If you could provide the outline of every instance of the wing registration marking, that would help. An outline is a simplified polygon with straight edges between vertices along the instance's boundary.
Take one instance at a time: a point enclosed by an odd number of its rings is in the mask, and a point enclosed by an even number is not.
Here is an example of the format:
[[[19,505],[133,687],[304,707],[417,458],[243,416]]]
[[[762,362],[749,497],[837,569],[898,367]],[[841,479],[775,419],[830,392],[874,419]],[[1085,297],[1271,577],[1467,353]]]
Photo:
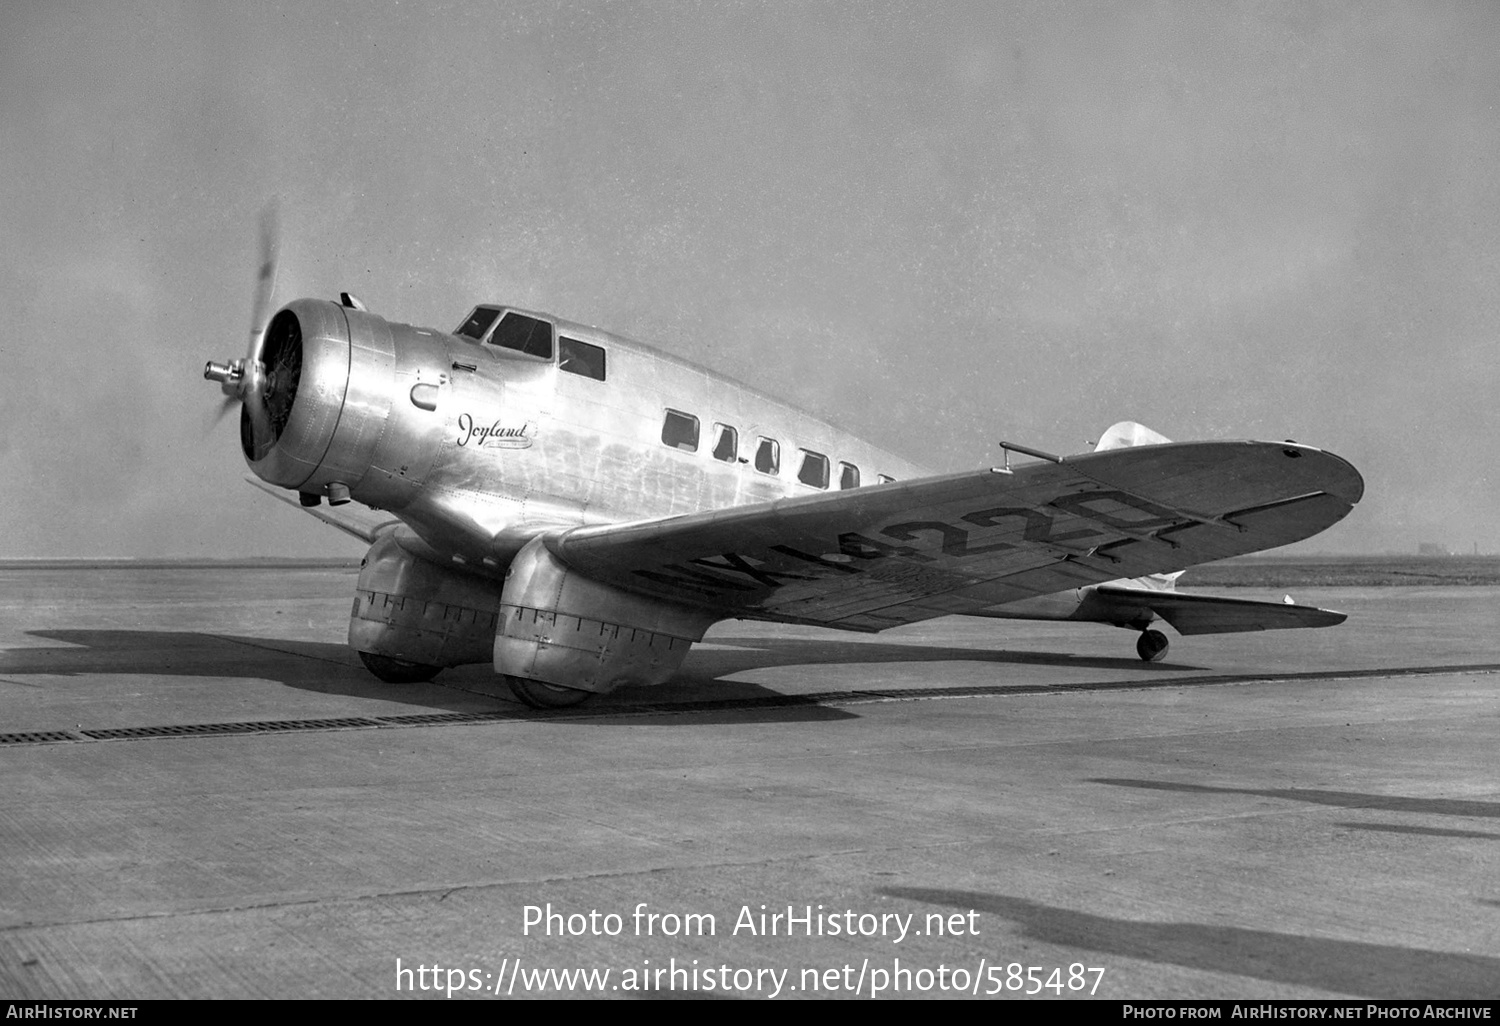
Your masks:
[[[710,596],[760,594],[781,589],[794,582],[823,582],[865,573],[883,584],[910,585],[911,594],[928,595],[955,590],[1005,575],[1005,569],[982,557],[1009,552],[1041,551],[1057,560],[1087,561],[1106,542],[1141,540],[1145,532],[1194,522],[1159,505],[1122,491],[1079,491],[1050,500],[1049,509],[1026,506],[988,506],[941,519],[904,520],[872,531],[839,532],[835,545],[815,544],[813,551],[787,544],[696,557],[631,572],[641,579]],[[919,573],[912,564],[933,564],[944,558],[960,562],[958,567]],[[973,573],[953,572],[972,566]],[[1101,553],[1100,560],[1118,561]],[[1002,535],[1019,540],[998,540]]]

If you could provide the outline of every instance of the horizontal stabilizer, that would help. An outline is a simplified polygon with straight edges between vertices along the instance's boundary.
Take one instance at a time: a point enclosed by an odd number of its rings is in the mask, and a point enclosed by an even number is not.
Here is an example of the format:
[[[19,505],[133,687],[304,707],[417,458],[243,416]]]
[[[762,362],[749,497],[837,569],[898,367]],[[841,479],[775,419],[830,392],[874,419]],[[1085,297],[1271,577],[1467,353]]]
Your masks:
[[[1167,622],[1182,635],[1190,635],[1333,626],[1346,621],[1346,613],[1283,602],[1268,602],[1186,594],[1174,591],[1156,591],[1103,584],[1091,591],[1083,609],[1087,619],[1131,625],[1149,619],[1145,614],[1149,611]]]

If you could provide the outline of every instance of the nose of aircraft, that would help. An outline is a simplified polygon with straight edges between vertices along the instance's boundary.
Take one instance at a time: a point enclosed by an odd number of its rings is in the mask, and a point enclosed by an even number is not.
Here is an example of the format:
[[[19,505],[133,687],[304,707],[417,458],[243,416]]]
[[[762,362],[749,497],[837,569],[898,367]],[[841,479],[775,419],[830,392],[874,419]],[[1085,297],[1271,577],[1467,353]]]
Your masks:
[[[241,447],[253,472],[271,484],[291,488],[304,487],[320,467],[333,442],[348,389],[350,358],[348,323],[337,304],[315,300],[298,300],[279,311],[270,321],[262,347],[262,378],[258,386],[265,412],[265,423],[259,426],[252,420],[247,401],[241,419]]]

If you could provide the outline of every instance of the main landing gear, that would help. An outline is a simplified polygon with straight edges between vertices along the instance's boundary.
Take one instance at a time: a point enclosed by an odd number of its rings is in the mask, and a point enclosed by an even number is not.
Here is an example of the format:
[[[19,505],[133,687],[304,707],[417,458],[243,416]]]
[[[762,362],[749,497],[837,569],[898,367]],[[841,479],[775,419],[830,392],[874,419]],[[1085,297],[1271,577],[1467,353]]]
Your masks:
[[[511,675],[505,675],[506,682],[519,700],[532,708],[545,709],[565,708],[580,704],[592,696],[592,692],[548,684],[537,680]]]
[[[404,684],[425,682],[431,680],[443,667],[411,662],[377,654],[360,651],[358,656],[370,672],[384,682],[394,684]]]
[[[580,704],[592,696],[592,692],[548,684],[540,681],[506,674],[504,679],[518,699],[529,707],[540,709],[566,708]],[[371,673],[383,682],[394,684],[409,684],[429,681],[441,671],[442,667],[402,660],[374,653],[358,652],[360,659]]]
[[[1149,629],[1142,631],[1136,645],[1137,653],[1142,660],[1148,662],[1156,662],[1164,657],[1170,644],[1168,637],[1160,631]]]

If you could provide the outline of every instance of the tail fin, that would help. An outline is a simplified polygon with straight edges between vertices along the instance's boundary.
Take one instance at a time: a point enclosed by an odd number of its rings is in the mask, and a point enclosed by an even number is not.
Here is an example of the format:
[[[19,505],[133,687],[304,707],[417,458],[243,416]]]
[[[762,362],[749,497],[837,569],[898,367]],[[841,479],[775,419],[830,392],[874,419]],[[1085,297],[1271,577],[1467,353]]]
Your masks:
[[[1152,574],[1136,578],[1121,579],[1105,583],[1115,586],[1140,589],[1157,592],[1175,592],[1177,579],[1186,571],[1177,571],[1172,573],[1160,574]]]
[[[1159,433],[1136,422],[1122,421],[1111,426],[1100,439],[1094,448],[1096,452],[1120,448],[1164,444],[1172,441]],[[1154,574],[1130,580],[1130,585],[1155,591],[1175,591],[1176,579],[1181,576],[1182,571],[1168,574]]]
[[[1094,451],[1101,451],[1119,448],[1170,443],[1170,439],[1136,422],[1123,421],[1115,424],[1107,430],[1096,445]]]

